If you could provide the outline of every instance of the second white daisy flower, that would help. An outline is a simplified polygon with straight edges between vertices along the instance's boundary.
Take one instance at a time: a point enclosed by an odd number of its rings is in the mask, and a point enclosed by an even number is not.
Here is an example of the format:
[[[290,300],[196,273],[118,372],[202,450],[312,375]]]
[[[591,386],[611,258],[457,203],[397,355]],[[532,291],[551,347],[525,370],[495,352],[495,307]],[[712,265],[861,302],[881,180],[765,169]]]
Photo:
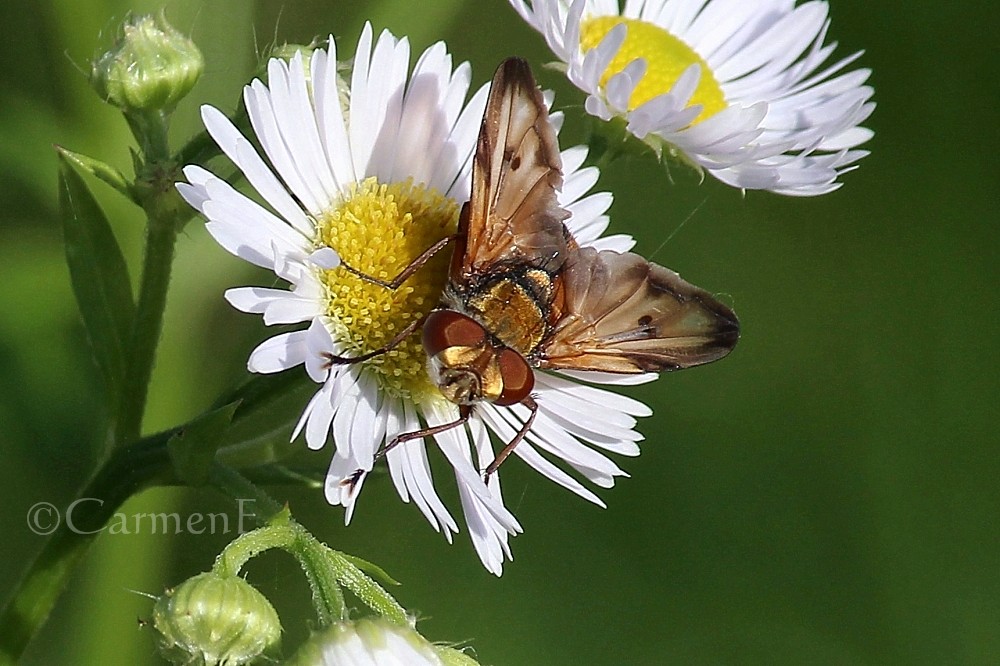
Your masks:
[[[795,0],[627,0],[621,9],[618,0],[509,0],[518,13],[543,36],[555,55],[566,65],[568,78],[587,95],[586,111],[603,120],[622,119],[628,132],[658,150],[694,163],[723,182],[744,189],[764,189],[787,195],[814,196],[839,188],[838,177],[868,153],[856,148],[873,136],[870,130],[859,126],[874,110],[868,69],[847,70],[861,52],[825,65],[837,43],[824,44],[829,23],[827,2],[814,1],[795,6]]]

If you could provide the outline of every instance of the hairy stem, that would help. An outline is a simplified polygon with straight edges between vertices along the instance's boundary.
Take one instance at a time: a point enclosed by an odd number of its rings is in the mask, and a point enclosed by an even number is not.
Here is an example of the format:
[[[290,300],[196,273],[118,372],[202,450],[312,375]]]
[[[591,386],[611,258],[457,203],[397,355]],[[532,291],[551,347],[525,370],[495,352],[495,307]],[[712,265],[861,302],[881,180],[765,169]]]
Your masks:
[[[263,511],[261,528],[238,537],[220,553],[213,568],[220,575],[235,576],[248,560],[266,550],[279,548],[291,554],[297,559],[307,578],[312,592],[313,602],[320,626],[325,626],[348,617],[346,606],[338,581],[338,572],[332,567],[328,554],[330,550],[299,524],[273,500],[238,473],[217,463],[210,474],[210,482],[221,490],[235,499],[252,499]]]
[[[157,346],[161,331],[178,229],[178,220],[169,207],[163,212],[152,202],[146,205],[148,215],[147,238],[139,295],[129,348],[114,439],[116,447],[139,438]]]

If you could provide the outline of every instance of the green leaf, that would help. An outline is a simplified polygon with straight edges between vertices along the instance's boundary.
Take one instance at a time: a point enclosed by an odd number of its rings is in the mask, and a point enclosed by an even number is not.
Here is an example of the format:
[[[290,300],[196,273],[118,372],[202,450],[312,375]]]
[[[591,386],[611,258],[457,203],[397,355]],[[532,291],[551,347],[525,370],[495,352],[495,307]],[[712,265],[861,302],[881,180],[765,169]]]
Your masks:
[[[65,250],[73,288],[97,364],[105,379],[109,394],[113,399],[119,394],[125,366],[126,351],[135,309],[127,267],[123,255],[106,217],[81,177],[70,165],[66,156],[60,153],[59,198],[60,210],[65,240]]]
[[[326,476],[327,468],[326,463],[321,467],[297,466],[291,466],[279,463],[270,463],[259,466],[241,468],[240,473],[253,483],[259,485],[283,485],[298,486],[315,490],[323,487]],[[296,454],[302,454],[300,449]]]
[[[60,146],[55,147],[62,158],[71,163],[76,167],[100,179],[124,195],[131,201],[136,202],[127,179],[119,170],[101,161],[82,154],[71,151]]]
[[[341,556],[348,560],[352,564],[369,576],[386,585],[400,586],[401,583],[392,578],[386,571],[379,566],[364,559],[341,552]]]
[[[341,552],[328,549],[328,556],[337,573],[338,582],[353,593],[356,597],[370,608],[384,617],[400,624],[406,624],[408,619],[405,609],[387,592],[353,563],[353,559]]]
[[[239,405],[238,401],[234,402],[202,415],[181,429],[171,437],[167,444],[172,463],[179,479],[192,486],[201,486],[207,483],[215,458],[216,452],[226,436],[226,432]]]

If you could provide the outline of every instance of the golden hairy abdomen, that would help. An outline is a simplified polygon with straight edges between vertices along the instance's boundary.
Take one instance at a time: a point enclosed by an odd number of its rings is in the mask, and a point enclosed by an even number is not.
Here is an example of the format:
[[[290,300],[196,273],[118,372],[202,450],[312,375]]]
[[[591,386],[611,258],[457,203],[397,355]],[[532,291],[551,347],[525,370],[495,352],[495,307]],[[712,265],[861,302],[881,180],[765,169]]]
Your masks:
[[[547,302],[552,290],[550,275],[540,270],[532,270],[524,272],[519,278],[502,278],[467,299],[466,306],[491,334],[507,346],[525,356],[530,355],[545,338],[547,322]]]

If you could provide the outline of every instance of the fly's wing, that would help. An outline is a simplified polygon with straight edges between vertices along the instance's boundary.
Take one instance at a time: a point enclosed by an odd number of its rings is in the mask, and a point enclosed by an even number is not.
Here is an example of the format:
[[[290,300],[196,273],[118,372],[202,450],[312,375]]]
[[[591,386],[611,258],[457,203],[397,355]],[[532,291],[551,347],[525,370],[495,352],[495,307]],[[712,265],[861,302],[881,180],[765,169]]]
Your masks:
[[[567,235],[562,221],[570,215],[558,205],[557,192],[562,184],[561,162],[555,132],[549,120],[547,110],[528,65],[523,59],[511,58],[502,63],[495,74],[484,114],[473,165],[471,195],[460,222],[458,248],[452,268],[452,280],[461,280],[466,276],[489,271],[491,267],[506,262],[536,266],[554,274],[565,260]]]
[[[565,300],[551,335],[542,345],[535,363],[540,368],[588,370],[621,373],[635,373],[681,369],[717,360],[730,352],[739,339],[738,321],[732,310],[705,291],[681,279],[677,273],[648,261],[636,254],[580,248],[568,259],[562,274]]]

